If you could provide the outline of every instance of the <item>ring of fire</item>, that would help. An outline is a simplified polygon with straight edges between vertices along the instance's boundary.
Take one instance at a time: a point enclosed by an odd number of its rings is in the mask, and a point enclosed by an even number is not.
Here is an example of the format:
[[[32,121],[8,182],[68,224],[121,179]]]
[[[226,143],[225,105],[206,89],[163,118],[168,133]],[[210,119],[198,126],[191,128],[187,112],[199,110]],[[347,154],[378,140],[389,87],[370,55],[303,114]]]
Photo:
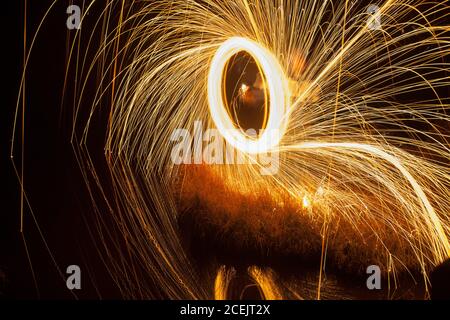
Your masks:
[[[288,117],[286,113],[289,107],[290,101],[290,95],[287,78],[283,70],[275,56],[265,48],[253,41],[240,37],[233,37],[223,43],[216,52],[211,62],[209,71],[207,88],[208,90],[208,101],[210,113],[215,124],[225,139],[234,147],[244,152],[252,154],[265,152],[278,144],[286,129]],[[222,86],[225,68],[230,58],[241,51],[245,51],[252,56],[267,79],[267,87],[270,99],[267,124],[258,138],[254,139],[244,134],[240,129],[236,127],[225,108],[223,100],[223,93]]]

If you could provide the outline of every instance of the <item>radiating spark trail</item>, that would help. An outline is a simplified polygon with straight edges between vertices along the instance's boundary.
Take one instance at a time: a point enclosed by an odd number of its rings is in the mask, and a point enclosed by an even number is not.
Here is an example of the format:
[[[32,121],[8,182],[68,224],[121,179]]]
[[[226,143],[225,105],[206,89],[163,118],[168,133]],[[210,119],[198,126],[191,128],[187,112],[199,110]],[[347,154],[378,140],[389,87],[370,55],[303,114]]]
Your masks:
[[[350,5],[342,1],[157,0],[146,2],[108,1],[99,17],[84,15],[82,20],[98,18],[92,31],[79,30],[76,38],[87,32],[90,40],[98,32],[103,40],[98,46],[93,41],[73,47],[81,56],[69,54],[71,63],[81,63],[76,73],[73,134],[74,151],[94,202],[105,251],[104,258],[113,277],[126,297],[222,298],[227,277],[220,269],[215,284],[203,284],[185,250],[179,233],[177,205],[186,172],[171,162],[171,134],[178,128],[192,129],[195,121],[202,121],[207,128],[217,128],[236,151],[252,159],[265,151],[279,155],[279,170],[275,176],[261,176],[259,168],[264,164],[216,167],[213,171],[229,188],[263,197],[287,194],[313,218],[326,220],[329,228],[337,221],[345,221],[357,236],[352,242],[365,242],[367,234],[375,242],[382,257],[378,263],[394,273],[419,269],[427,287],[429,271],[450,255],[450,131],[449,65],[450,45],[448,18],[450,7],[442,2],[415,0],[386,0],[380,4],[382,30],[369,30],[368,26],[373,19],[360,2]],[[264,132],[256,139],[244,136],[225,110],[223,86],[224,68],[231,57],[242,51],[252,56],[266,81],[264,89],[269,99]],[[108,178],[101,177],[89,147],[95,115],[109,111],[105,145]],[[271,283],[271,296],[282,296],[272,278],[253,268],[250,272],[262,283]],[[251,93],[251,82],[235,84],[241,94]],[[95,94],[90,97],[92,78],[100,70]],[[105,215],[97,202],[109,209]],[[105,218],[115,226],[109,230]]]

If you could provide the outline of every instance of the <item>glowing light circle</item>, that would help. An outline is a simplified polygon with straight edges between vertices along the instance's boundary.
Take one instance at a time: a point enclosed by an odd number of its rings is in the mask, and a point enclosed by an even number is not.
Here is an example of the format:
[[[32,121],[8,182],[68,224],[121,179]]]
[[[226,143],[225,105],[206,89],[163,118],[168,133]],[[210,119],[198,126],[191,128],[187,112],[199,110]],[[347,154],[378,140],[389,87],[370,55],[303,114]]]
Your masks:
[[[211,61],[207,84],[209,109],[213,120],[218,129],[229,144],[242,151],[253,154],[265,152],[277,145],[278,145],[286,129],[288,118],[286,114],[290,101],[290,96],[287,78],[276,57],[268,50],[257,43],[248,39],[240,37],[234,37],[227,40],[219,47]],[[227,63],[232,56],[243,51],[248,52],[260,67],[265,76],[270,100],[267,124],[257,139],[252,138],[244,134],[241,129],[236,128],[224,105],[222,88],[224,72]]]

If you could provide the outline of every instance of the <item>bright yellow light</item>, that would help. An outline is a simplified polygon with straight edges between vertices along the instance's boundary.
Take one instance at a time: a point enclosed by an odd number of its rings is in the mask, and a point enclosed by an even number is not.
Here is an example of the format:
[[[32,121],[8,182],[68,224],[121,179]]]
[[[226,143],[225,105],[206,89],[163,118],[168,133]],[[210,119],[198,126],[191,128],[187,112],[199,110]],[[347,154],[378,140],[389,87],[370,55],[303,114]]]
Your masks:
[[[178,185],[192,168],[181,169],[168,160],[173,149],[168,144],[175,129],[194,127],[196,120],[215,125],[231,147],[235,157],[267,151],[280,154],[277,175],[265,177],[256,169],[264,165],[263,161],[241,166],[214,166],[214,174],[228,187],[260,197],[276,195],[281,204],[276,210],[290,212],[290,195],[297,206],[315,216],[311,223],[326,221],[331,227],[343,222],[359,235],[353,241],[377,245],[376,262],[394,273],[421,269],[427,293],[429,271],[450,256],[450,145],[439,124],[450,123],[450,106],[436,88],[449,87],[450,80],[441,73],[448,71],[449,65],[440,61],[450,53],[446,33],[450,28],[439,23],[448,11],[448,5],[434,1],[433,10],[424,9],[420,0],[385,0],[379,11],[393,22],[384,24],[382,33],[367,29],[367,14],[348,16],[347,1],[285,1],[159,0],[149,1],[139,10],[123,10],[123,22],[115,28],[103,28],[102,37],[110,40],[92,48],[102,58],[82,63],[87,57],[82,44],[72,46],[69,57],[81,66],[74,74],[80,84],[86,84],[91,70],[105,70],[112,65],[114,70],[112,77],[102,77],[94,90],[94,99],[80,86],[80,95],[73,102],[73,144],[85,177],[98,177],[89,156],[88,141],[96,112],[103,105],[110,106],[104,150],[113,182],[112,190],[100,198],[111,198],[113,222],[131,224],[134,228],[119,228],[124,239],[135,238],[130,265],[111,258],[113,274],[127,287],[134,288],[134,280],[122,279],[134,266],[134,261],[145,261],[142,266],[158,283],[158,292],[174,299],[210,298],[211,284],[198,280],[183,249],[176,227],[178,186],[171,192],[161,191],[161,186]],[[254,137],[244,134],[230,117],[225,97],[224,82],[231,59],[238,53],[246,53],[254,59],[261,77],[253,82],[238,82],[239,95],[249,102],[257,100],[252,90],[264,90],[264,126],[267,132]],[[270,293],[279,281],[264,269],[250,274],[268,299],[276,297]],[[225,297],[233,271],[226,267],[219,270],[214,287],[214,296],[218,299]],[[402,99],[405,94],[424,93],[424,99]],[[416,26],[406,36],[399,26],[406,23]],[[98,188],[110,185],[111,179],[98,179]],[[149,215],[144,211],[149,202],[158,204]],[[208,194],[208,190],[198,182],[198,194]],[[118,45],[135,48],[118,54]],[[16,104],[17,113],[24,102],[21,94]],[[79,107],[82,102],[91,103],[90,110]],[[104,18],[109,21],[111,10],[104,10]],[[137,295],[147,297],[147,290],[138,290]],[[333,234],[344,232],[345,228],[335,228]],[[25,86],[26,80],[24,67],[21,86]],[[103,91],[112,84],[111,96]],[[225,210],[231,210],[226,201],[222,201]],[[409,118],[415,118],[412,128],[408,123]],[[143,25],[139,23],[143,17],[149,17]],[[11,156],[17,139],[13,137]],[[321,250],[334,250],[331,244]],[[270,129],[279,133],[270,137]],[[115,63],[123,56],[125,63]]]
[[[264,152],[277,145],[283,135],[287,125],[288,116],[286,115],[287,110],[290,106],[290,94],[287,78],[276,57],[270,52],[259,44],[253,41],[240,37],[233,37],[223,43],[216,52],[211,62],[208,78],[208,97],[209,107],[212,118],[218,129],[226,140],[234,147],[244,152],[254,154]],[[224,70],[227,63],[233,55],[242,51],[246,52],[252,56],[266,77],[270,100],[267,124],[257,140],[250,138],[246,135],[238,128],[236,128],[223,103],[222,88]]]
[[[303,208],[309,208],[311,204],[311,203],[307,195],[305,194],[302,200],[302,204]]]

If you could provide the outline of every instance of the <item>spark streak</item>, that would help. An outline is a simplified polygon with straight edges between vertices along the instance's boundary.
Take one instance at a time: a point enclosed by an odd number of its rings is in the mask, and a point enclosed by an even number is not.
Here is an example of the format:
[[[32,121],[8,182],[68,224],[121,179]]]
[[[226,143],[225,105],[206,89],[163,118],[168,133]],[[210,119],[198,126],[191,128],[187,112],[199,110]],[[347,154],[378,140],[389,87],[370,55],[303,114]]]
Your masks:
[[[281,193],[293,198],[302,211],[302,196],[318,194],[307,199],[310,217],[326,220],[330,224],[344,220],[351,228],[350,243],[373,241],[379,253],[377,262],[392,273],[420,269],[427,287],[429,271],[450,256],[450,100],[448,92],[450,64],[449,5],[436,1],[408,0],[388,0],[380,2],[381,30],[371,30],[367,27],[373,19],[360,2],[272,0],[157,0],[131,3],[108,1],[91,31],[78,30],[77,37],[100,34],[102,40],[96,47],[92,41],[71,48],[87,55],[69,54],[69,62],[81,66],[75,76],[74,127],[72,139],[76,156],[94,201],[105,204],[107,215],[95,205],[101,237],[109,237],[113,245],[104,244],[109,271],[127,297],[221,298],[231,275],[220,269],[215,284],[204,284],[185,252],[177,224],[177,200],[184,183],[183,169],[170,162],[171,133],[178,128],[192,128],[197,120],[211,128],[216,127],[235,149],[251,159],[266,151],[280,155],[279,173],[262,177],[257,165],[215,167],[213,171],[228,188],[256,196],[277,198]],[[223,77],[229,58],[243,51],[253,58],[264,76],[269,105],[263,133],[256,138],[247,137],[234,124],[224,106]],[[94,116],[109,107],[105,152],[109,177],[101,178],[88,147]],[[270,298],[283,296],[270,274],[261,273],[256,266],[251,272]],[[87,94],[95,70],[99,72],[98,85],[93,96]],[[104,219],[112,220],[115,228],[107,229]],[[114,10],[121,10],[120,21],[114,20]],[[237,84],[244,95],[251,89]],[[147,283],[142,274],[151,275]],[[85,13],[83,20],[94,17]],[[224,209],[229,207],[224,195]],[[126,254],[117,248],[126,247]],[[87,53],[96,52],[93,59]]]

